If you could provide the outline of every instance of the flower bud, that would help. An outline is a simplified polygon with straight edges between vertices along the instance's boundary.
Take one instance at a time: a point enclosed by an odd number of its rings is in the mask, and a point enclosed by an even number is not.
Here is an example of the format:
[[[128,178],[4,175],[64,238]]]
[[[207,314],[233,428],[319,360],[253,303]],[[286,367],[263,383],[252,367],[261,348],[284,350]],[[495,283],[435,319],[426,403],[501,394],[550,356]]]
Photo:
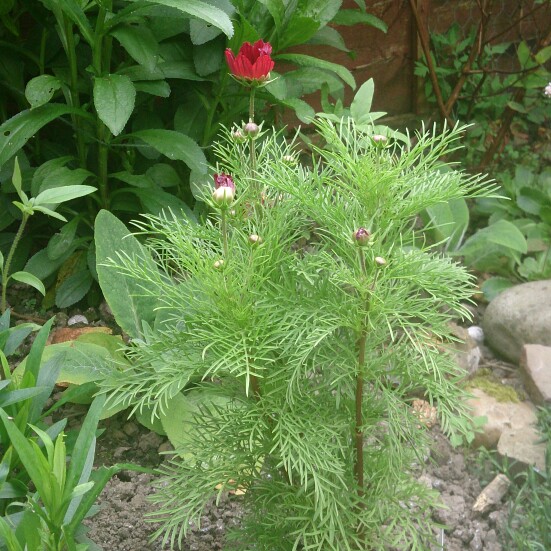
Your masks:
[[[260,127],[255,123],[251,121],[250,121],[243,126],[243,131],[244,135],[252,139],[255,139],[258,135],[260,131]]]
[[[375,259],[374,260],[378,267],[382,267],[386,265],[387,263],[387,261],[382,257],[375,257]]]
[[[234,200],[235,192],[233,188],[225,186],[217,188],[213,191],[212,198],[214,203],[219,206],[227,206],[231,204]]]
[[[263,241],[261,237],[259,235],[255,234],[251,234],[249,237],[249,243],[253,245],[260,245]]]
[[[213,267],[216,269],[220,269],[222,268],[224,264],[224,260],[221,259],[214,262]]]
[[[357,245],[362,246],[363,246],[367,245],[370,239],[371,234],[368,230],[362,227],[360,227],[355,232],[354,231],[353,238]]]
[[[376,135],[372,135],[371,138],[377,145],[384,145],[388,140],[386,136],[379,134],[374,134]]]
[[[292,155],[285,155],[281,158],[284,163],[289,165],[293,165],[297,164],[297,159]]]
[[[240,128],[235,128],[237,129],[232,130],[231,135],[232,139],[236,142],[239,143],[243,143],[246,139],[246,137],[243,132]]]
[[[235,195],[235,184],[230,175],[223,173],[218,174],[214,174],[215,189],[212,195],[213,202],[219,206],[228,206],[233,202]]]

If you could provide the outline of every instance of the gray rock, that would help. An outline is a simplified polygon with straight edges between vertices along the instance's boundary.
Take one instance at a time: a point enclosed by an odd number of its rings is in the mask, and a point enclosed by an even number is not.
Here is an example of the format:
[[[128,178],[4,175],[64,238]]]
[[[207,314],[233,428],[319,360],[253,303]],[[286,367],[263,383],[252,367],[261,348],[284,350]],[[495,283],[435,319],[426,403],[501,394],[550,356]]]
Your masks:
[[[543,472],[545,468],[545,459],[546,445],[542,440],[542,436],[535,427],[525,427],[521,429],[508,429],[503,432],[499,440],[497,448],[498,454],[502,457],[515,462],[511,467],[514,473],[529,466],[533,466]]]
[[[527,402],[518,403],[508,402],[500,402],[495,397],[490,396],[480,389],[476,388],[471,390],[472,397],[466,401],[471,410],[473,417],[486,417],[487,421],[482,427],[480,432],[476,433],[473,443],[474,446],[483,446],[489,449],[495,448],[503,432],[509,429],[521,429],[528,428],[537,422],[536,410],[532,404]]]
[[[532,400],[539,405],[551,405],[551,347],[532,344],[527,344],[523,348],[520,365],[521,365],[521,371],[526,389]]]
[[[513,362],[519,361],[523,344],[537,344],[551,346],[551,280],[543,280],[518,285],[504,291],[490,303],[486,310],[482,324],[486,340],[493,349],[502,356]]]
[[[83,324],[88,325],[88,319],[84,316],[80,314],[76,314],[71,317],[67,320],[67,325],[70,326],[78,324]]]

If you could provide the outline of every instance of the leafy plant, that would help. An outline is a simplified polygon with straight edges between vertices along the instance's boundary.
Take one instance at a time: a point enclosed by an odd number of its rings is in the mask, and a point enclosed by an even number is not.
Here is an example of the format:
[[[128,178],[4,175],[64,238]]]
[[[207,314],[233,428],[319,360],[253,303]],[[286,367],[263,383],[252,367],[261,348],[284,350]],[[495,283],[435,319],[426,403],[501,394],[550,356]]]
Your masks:
[[[310,549],[337,550],[398,548],[427,550],[432,536],[427,508],[438,503],[437,496],[412,479],[411,466],[427,442],[425,431],[410,406],[416,390],[423,388],[428,401],[437,403],[443,429],[456,441],[474,436],[461,405],[456,363],[433,343],[450,341],[449,318],[468,315],[463,303],[472,293],[472,279],[464,269],[428,246],[415,247],[414,222],[419,212],[452,199],[485,195],[491,191],[482,178],[443,168],[441,158],[457,148],[461,127],[442,134],[420,133],[415,145],[375,139],[372,132],[349,117],[333,121],[325,117],[316,121],[319,139],[309,166],[300,165],[293,143],[288,144],[280,133],[267,130],[244,142],[228,132],[217,148],[216,189],[202,194],[213,213],[200,225],[169,212],[137,222],[151,256],[113,251],[105,266],[135,281],[135,296],[151,298],[162,327],[148,326],[126,351],[133,363],[102,383],[111,404],[129,406],[161,424],[176,441],[175,456],[162,469],[155,500],[161,508],[153,517],[163,524],[156,535],[174,547],[212,496],[229,489],[242,489],[246,517],[236,538],[240,549]]]
[[[548,168],[537,173],[522,165],[517,165],[513,176],[506,172],[500,175],[502,198],[483,198],[476,202],[474,212],[488,220],[488,225],[478,230],[468,238],[457,254],[462,255],[467,264],[477,270],[494,274],[495,276],[485,281],[482,289],[489,300],[503,290],[520,281],[527,281],[550,278],[551,274],[551,256],[550,252],[551,228],[551,172]]]
[[[16,157],[14,165],[14,172],[12,180],[13,185],[21,201],[14,201],[13,204],[21,211],[22,217],[19,227],[5,261],[0,250],[0,268],[2,289],[0,303],[0,313],[5,313],[7,304],[6,297],[8,283],[11,279],[28,284],[45,294],[45,289],[41,280],[27,271],[10,272],[12,260],[28,220],[36,212],[41,212],[55,218],[66,221],[65,217],[54,211],[59,204],[94,192],[95,188],[83,185],[70,185],[59,188],[53,188],[42,191],[35,197],[28,197],[22,188],[21,172]]]
[[[1,13],[0,34],[3,62],[0,68],[0,115],[4,122],[0,126],[0,169],[11,170],[11,159],[17,154],[23,167],[33,174],[33,188],[67,187],[90,179],[99,191],[90,199],[70,203],[73,217],[66,226],[33,226],[32,231],[50,241],[29,260],[25,269],[53,289],[45,301],[63,308],[81,299],[93,287],[94,267],[93,220],[100,209],[108,209],[123,218],[142,212],[157,214],[166,206],[191,218],[205,211],[200,199],[210,177],[207,173],[209,148],[221,124],[230,125],[248,113],[248,97],[227,74],[224,65],[224,48],[267,37],[274,47],[275,59],[294,67],[257,95],[257,106],[273,121],[283,109],[293,109],[301,121],[315,114],[302,97],[318,90],[327,82],[333,96],[342,96],[345,85],[356,87],[353,75],[345,68],[306,53],[291,53],[289,49],[301,45],[324,45],[348,51],[339,32],[328,24],[368,24],[385,31],[385,23],[366,12],[365,3],[358,2],[359,9],[340,9],[343,0],[314,0],[257,2],[253,0],[123,1],[44,0],[38,4],[12,3]],[[19,215],[10,206],[5,173],[0,173],[0,208],[7,211],[0,223],[0,230],[8,229]]]
[[[48,432],[29,425],[41,441],[42,447],[23,433],[12,419],[0,407],[0,417],[12,443],[13,449],[37,491],[28,494],[23,502],[12,503],[10,510],[21,509],[0,518],[0,533],[8,551],[57,551],[87,549],[88,545],[79,542],[90,542],[85,538],[81,524],[111,476],[124,469],[145,470],[131,464],[118,464],[109,468],[103,467],[92,471],[95,449],[97,425],[103,408],[105,397],[97,397],[92,404],[77,437],[69,463],[64,439],[63,431],[54,438]]]

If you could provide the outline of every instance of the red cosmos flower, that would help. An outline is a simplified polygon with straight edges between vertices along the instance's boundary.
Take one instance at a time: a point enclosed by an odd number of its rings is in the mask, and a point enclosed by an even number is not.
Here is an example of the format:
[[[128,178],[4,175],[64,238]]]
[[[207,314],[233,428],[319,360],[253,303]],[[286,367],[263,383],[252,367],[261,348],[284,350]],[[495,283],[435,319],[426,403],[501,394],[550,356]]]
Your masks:
[[[272,49],[272,45],[262,40],[259,40],[253,44],[246,42],[242,45],[236,57],[230,48],[226,49],[225,54],[227,63],[231,73],[234,77],[245,82],[247,85],[257,85],[263,83],[269,79],[269,75],[274,66],[274,62],[271,58]]]

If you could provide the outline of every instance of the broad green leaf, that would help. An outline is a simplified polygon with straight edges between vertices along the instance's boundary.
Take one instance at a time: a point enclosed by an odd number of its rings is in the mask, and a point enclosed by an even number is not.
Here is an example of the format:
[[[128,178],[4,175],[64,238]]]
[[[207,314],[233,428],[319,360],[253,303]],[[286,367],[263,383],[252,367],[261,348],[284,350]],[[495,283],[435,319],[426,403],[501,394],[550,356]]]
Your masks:
[[[341,65],[316,58],[315,57],[303,54],[280,54],[275,57],[278,60],[287,61],[300,66],[315,67],[330,71],[336,74],[347,84],[354,89],[356,85],[355,79],[350,71]]]
[[[19,113],[5,122],[0,126],[0,168],[27,143],[27,141],[39,131],[44,126],[56,118],[69,114],[86,115],[82,110],[59,104],[46,104],[31,110],[26,110]]]
[[[427,208],[427,212],[430,218],[430,231],[433,233],[435,242],[445,241],[445,249],[448,251],[454,251],[459,248],[463,239],[469,223],[469,210],[466,201],[461,198],[457,198],[444,203],[440,203]]]
[[[96,218],[95,225],[95,238],[98,276],[101,288],[119,326],[129,335],[134,338],[142,338],[142,321],[146,321],[150,325],[154,324],[157,300],[151,296],[144,296],[144,287],[147,287],[147,281],[141,281],[120,273],[116,267],[106,264],[109,259],[117,260],[119,254],[124,254],[127,258],[133,259],[147,269],[153,272],[157,269],[149,253],[129,231],[124,224],[108,211],[102,209]]]
[[[143,66],[149,71],[153,71],[157,63],[158,55],[159,45],[153,34],[149,28],[143,25],[120,25],[110,32],[122,45],[131,57],[138,63]]]
[[[59,7],[69,19],[75,23],[83,37],[90,46],[92,46],[94,42],[94,32],[82,8],[82,2],[75,0],[43,0],[44,4],[48,6],[51,11],[53,7],[53,3],[55,7]]]
[[[219,71],[223,64],[225,64],[222,45],[221,36],[220,39],[214,40],[193,49],[193,60],[195,69],[198,75],[205,77]]]
[[[36,180],[33,177],[32,194],[35,196],[48,189],[78,185],[83,185],[87,179],[95,175],[91,172],[81,168],[73,169],[63,166],[44,173],[44,177]]]
[[[362,12],[358,10],[346,9],[341,9],[332,20],[333,24],[347,26],[352,26],[360,23],[368,25],[378,29],[385,33],[387,32],[388,28],[387,24],[377,17],[369,13]]]
[[[45,295],[46,291],[43,283],[36,277],[34,275],[24,271],[20,271],[11,274],[9,278],[31,286],[37,290],[43,295]]]
[[[42,206],[37,206],[33,207],[35,211],[38,211],[55,218],[64,222],[67,222],[67,219],[62,215],[46,207]]]
[[[176,216],[183,212],[188,219],[195,221],[197,219],[187,204],[173,194],[168,193],[158,188],[148,188],[150,189],[139,188],[131,191],[139,197],[145,211],[158,216],[161,212],[171,210]]]
[[[194,428],[196,424],[195,416],[200,412],[200,407],[214,404],[220,407],[225,407],[231,402],[230,398],[222,396],[218,393],[211,391],[207,388],[191,391],[185,394],[179,393],[169,400],[160,417],[163,428],[172,444],[178,453],[186,455],[186,448],[193,436]]]
[[[149,71],[141,65],[133,66],[121,69],[118,74],[126,75],[133,81],[155,81],[170,78],[186,80],[201,81],[206,79],[197,74],[194,65],[191,61],[170,61],[168,62],[158,63],[154,70]]]
[[[157,163],[149,168],[146,172],[146,175],[158,186],[164,188],[179,187],[182,183],[182,182],[176,170],[171,165],[163,163]]]
[[[183,2],[180,0],[154,0],[156,4],[163,5],[177,9],[188,15],[204,21],[220,29],[230,39],[234,32],[233,26],[231,21],[227,14],[222,10],[202,0],[186,0]]]
[[[477,233],[483,233],[485,239],[493,243],[504,246],[524,254],[527,252],[527,243],[525,237],[515,225],[505,220],[500,220]]]
[[[205,155],[199,145],[189,137],[176,131],[160,129],[147,129],[135,132],[129,135],[135,138],[139,138],[158,151],[170,159],[182,161],[193,170],[206,172],[208,164]]]
[[[25,97],[30,104],[32,109],[48,103],[52,98],[55,92],[61,88],[62,83],[57,77],[50,75],[44,74],[31,79],[27,84],[25,91]]]
[[[351,51],[347,47],[341,34],[333,27],[325,26],[318,30],[315,35],[311,37],[307,43],[310,45],[321,45],[333,47],[341,51],[347,52]]]
[[[350,105],[350,112],[352,117],[357,123],[361,123],[363,118],[370,113],[374,91],[374,80],[371,78],[361,86],[356,93]]]
[[[12,179],[12,183],[18,195],[23,203],[28,203],[28,197],[22,189],[22,177],[20,168],[19,163],[16,156],[14,163],[14,169]]]
[[[315,117],[315,111],[309,104],[302,100],[297,98],[289,98],[282,102],[282,104],[286,105],[294,110],[296,115],[302,123],[308,124],[312,122]]]
[[[134,86],[137,92],[143,92],[152,95],[166,98],[170,96],[171,90],[170,85],[164,80],[152,80],[150,81],[134,81]]]
[[[5,517],[0,517],[0,535],[3,539],[9,551],[24,551],[18,541],[13,529],[4,518]]]
[[[72,274],[60,283],[56,290],[55,303],[58,308],[65,308],[79,302],[88,292],[93,282],[92,274],[88,270],[84,270]]]
[[[46,204],[56,204],[69,201],[92,193],[96,191],[96,188],[86,185],[73,185],[71,186],[66,186],[58,188],[51,188],[39,193],[35,200],[35,205],[39,206]]]
[[[119,135],[124,128],[134,109],[136,91],[132,82],[128,76],[119,74],[112,74],[107,76],[94,79],[94,86],[93,90],[94,104],[99,117],[102,121],[109,129],[114,136]]]
[[[9,391],[4,391],[0,396],[0,407],[4,408],[12,404],[23,401],[38,395],[44,390],[44,387],[31,387],[33,388],[28,388]]]
[[[258,0],[258,3],[264,5],[272,17],[273,18],[276,30],[277,32],[281,27],[282,23],[285,16],[285,11],[286,7],[283,0]]]
[[[31,373],[35,382],[38,378],[38,376],[42,359],[42,355],[54,320],[53,316],[38,332],[30,351],[26,359],[25,373]]]
[[[550,58],[551,60],[551,45],[550,45],[543,48],[534,55],[535,59],[539,64],[544,65]]]
[[[535,215],[539,215],[542,208],[546,206],[551,206],[551,197],[534,187],[523,187],[518,191],[517,198],[517,204],[524,212]]]
[[[63,226],[58,233],[51,237],[46,248],[48,257],[51,260],[55,260],[63,256],[70,247],[73,242],[79,222],[79,218],[76,217],[72,220]]]
[[[73,253],[78,245],[79,245],[86,240],[75,239],[62,256],[52,261],[48,256],[47,249],[42,249],[30,258],[25,266],[25,271],[32,273],[34,275],[41,280],[45,280],[49,276],[59,269],[60,267]]]
[[[489,302],[495,298],[499,294],[503,291],[515,285],[515,283],[510,280],[506,278],[500,277],[491,277],[485,281],[481,286],[481,290],[483,293],[487,301]]]

